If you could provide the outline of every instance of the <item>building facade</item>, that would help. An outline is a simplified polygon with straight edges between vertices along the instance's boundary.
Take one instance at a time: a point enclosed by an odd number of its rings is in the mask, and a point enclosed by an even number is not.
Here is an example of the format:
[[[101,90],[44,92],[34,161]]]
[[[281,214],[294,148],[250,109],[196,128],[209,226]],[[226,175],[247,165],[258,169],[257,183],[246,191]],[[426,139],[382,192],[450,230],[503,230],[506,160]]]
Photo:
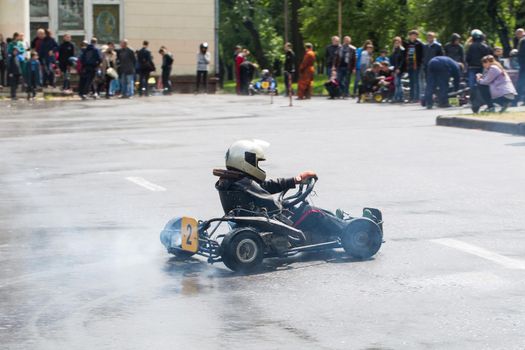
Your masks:
[[[174,75],[194,75],[196,70],[196,56],[200,43],[209,42],[211,57],[215,57],[216,0],[0,0],[0,31],[6,38],[16,32],[24,32],[28,42],[33,38],[38,28],[50,28],[59,40],[66,33],[72,34],[75,44],[96,36],[101,44],[111,41],[117,43],[124,38],[128,39],[131,47],[137,49],[141,48],[143,39],[148,41],[160,71],[160,56],[157,52],[161,45],[167,46],[174,56]],[[215,60],[211,60],[210,71],[214,71]]]

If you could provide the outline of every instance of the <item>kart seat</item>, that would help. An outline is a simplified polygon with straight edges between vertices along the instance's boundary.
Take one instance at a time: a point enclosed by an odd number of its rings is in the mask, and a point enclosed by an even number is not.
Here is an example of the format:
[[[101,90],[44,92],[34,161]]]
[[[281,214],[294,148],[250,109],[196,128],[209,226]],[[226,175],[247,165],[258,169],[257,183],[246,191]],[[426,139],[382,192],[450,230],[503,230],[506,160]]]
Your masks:
[[[232,210],[241,208],[247,210],[255,210],[255,205],[252,198],[243,191],[237,191],[219,190],[219,195],[222,207],[226,215],[232,211]],[[242,215],[242,213],[239,214]],[[246,215],[246,213],[243,214]]]

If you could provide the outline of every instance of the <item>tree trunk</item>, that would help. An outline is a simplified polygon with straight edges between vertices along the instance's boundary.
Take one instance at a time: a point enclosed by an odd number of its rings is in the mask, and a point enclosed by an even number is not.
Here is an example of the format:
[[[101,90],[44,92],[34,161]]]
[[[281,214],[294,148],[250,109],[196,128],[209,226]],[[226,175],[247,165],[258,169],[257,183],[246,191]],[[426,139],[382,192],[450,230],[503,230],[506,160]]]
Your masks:
[[[259,65],[263,69],[271,69],[268,60],[265,55],[262,45],[260,35],[253,21],[255,14],[255,4],[251,1],[250,6],[248,12],[248,16],[244,16],[242,22],[244,26],[247,30],[252,38],[254,47],[254,52],[252,53],[256,59]]]
[[[525,0],[522,0],[517,7],[516,14],[516,27],[518,27],[514,29],[520,28],[524,28],[525,26]]]
[[[302,0],[291,0],[290,23],[291,33],[290,37],[296,56],[296,73],[303,58],[305,52],[304,47],[304,40],[301,31],[301,26],[299,16],[299,11],[302,6]],[[297,81],[297,72],[294,77],[294,81]]]
[[[504,57],[508,57],[509,54],[512,48],[509,42],[509,29],[507,24],[500,14],[498,10],[498,6],[499,0],[489,0],[487,4],[487,11],[490,18],[492,18],[493,24],[497,31],[499,39],[502,44],[504,53]]]

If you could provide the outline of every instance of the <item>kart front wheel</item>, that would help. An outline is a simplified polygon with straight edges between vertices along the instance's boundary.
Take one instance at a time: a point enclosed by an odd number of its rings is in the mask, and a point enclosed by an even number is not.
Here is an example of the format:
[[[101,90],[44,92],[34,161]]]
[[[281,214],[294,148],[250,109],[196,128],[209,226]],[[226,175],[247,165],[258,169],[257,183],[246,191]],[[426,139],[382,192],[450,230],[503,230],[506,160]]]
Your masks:
[[[260,265],[263,259],[264,255],[263,245],[260,237],[254,230],[243,228],[244,229],[234,230],[227,234],[222,243],[222,261],[228,268],[236,272],[248,272],[252,271]]]
[[[355,258],[363,260],[367,259],[375,255],[379,250],[382,244],[382,232],[379,226],[372,220],[365,218],[358,218],[350,221],[344,230],[341,239],[344,250],[345,249],[346,253]]]

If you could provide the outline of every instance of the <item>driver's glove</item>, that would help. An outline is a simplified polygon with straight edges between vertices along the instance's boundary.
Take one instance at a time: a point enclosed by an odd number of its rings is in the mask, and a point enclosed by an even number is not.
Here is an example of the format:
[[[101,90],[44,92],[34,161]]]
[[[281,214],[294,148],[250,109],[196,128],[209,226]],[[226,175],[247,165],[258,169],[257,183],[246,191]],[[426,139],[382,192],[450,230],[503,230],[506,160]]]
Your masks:
[[[297,184],[302,183],[306,183],[310,178],[314,178],[317,179],[317,175],[315,172],[311,171],[304,171],[295,177],[295,181]]]

